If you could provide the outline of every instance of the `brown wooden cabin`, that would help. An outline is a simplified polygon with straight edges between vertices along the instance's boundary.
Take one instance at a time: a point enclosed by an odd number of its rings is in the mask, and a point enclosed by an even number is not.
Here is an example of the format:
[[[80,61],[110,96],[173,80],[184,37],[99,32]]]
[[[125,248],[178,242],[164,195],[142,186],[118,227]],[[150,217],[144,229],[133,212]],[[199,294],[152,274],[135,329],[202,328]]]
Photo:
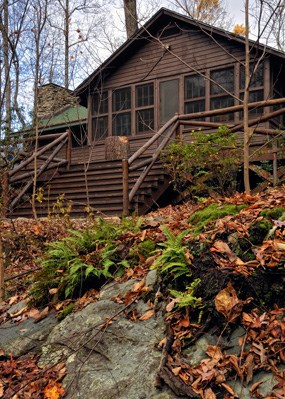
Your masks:
[[[46,215],[54,210],[55,205],[64,207],[63,202],[72,201],[72,216],[86,215],[86,207],[96,214],[109,215],[113,214],[122,215],[123,208],[140,213],[146,212],[158,203],[167,203],[170,199],[169,180],[158,160],[160,150],[179,132],[186,132],[199,127],[209,132],[224,123],[234,131],[242,132],[242,101],[245,83],[244,70],[245,53],[244,38],[208,25],[166,9],[161,9],[75,90],[74,95],[79,97],[81,105],[88,108],[86,140],[79,145],[70,142],[70,133],[64,133],[55,145],[47,149],[47,154],[55,153],[53,161],[47,164],[51,171],[43,169],[37,179],[38,188],[42,187],[42,202],[37,203],[38,216]],[[251,144],[253,152],[257,154],[251,161],[272,160],[275,170],[274,183],[284,174],[283,169],[277,170],[279,158],[283,158],[277,140],[271,140],[269,145],[263,145],[266,141],[277,135],[282,138],[281,130],[284,125],[284,105],[285,85],[284,81],[285,53],[251,42],[251,58],[253,74],[250,87],[250,120],[255,132]],[[31,216],[30,196],[31,184],[26,191],[19,189],[21,179],[15,180],[15,176],[23,175],[22,179],[26,180],[29,166],[26,162],[22,171],[11,172],[10,183],[19,196],[16,202],[10,201],[9,213],[13,216]],[[110,143],[112,137],[128,137],[129,153],[122,165],[122,161],[109,155],[106,161],[106,143]],[[55,136],[56,126],[52,127],[53,138],[47,129],[43,129],[42,135],[48,137],[49,145]],[[49,156],[40,155],[39,168],[46,162]],[[272,181],[272,177],[263,173],[267,184]],[[255,151],[261,144],[266,151],[260,153]],[[62,148],[55,150],[62,140],[66,141]],[[279,104],[273,104],[271,100],[280,98]],[[119,138],[115,146],[123,144]]]

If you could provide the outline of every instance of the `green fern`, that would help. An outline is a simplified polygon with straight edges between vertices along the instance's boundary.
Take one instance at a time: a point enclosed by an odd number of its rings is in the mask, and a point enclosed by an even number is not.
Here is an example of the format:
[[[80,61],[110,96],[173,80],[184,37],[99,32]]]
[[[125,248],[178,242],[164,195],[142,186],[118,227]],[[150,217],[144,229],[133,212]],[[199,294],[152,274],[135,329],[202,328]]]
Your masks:
[[[166,237],[166,241],[159,244],[162,249],[159,249],[154,252],[160,252],[160,254],[155,260],[151,267],[151,269],[157,268],[159,273],[164,274],[169,274],[172,278],[176,279],[182,275],[187,276],[192,276],[189,268],[190,262],[186,255],[186,246],[183,242],[184,237],[188,234],[190,230],[186,230],[179,233],[177,236],[170,231],[166,226],[162,226],[161,229]]]
[[[203,307],[202,306],[202,298],[198,298],[194,295],[196,291],[198,286],[200,285],[201,281],[200,279],[195,279],[191,284],[190,286],[187,286],[185,291],[184,292],[173,290],[169,290],[170,293],[173,297],[178,299],[177,303],[176,301],[176,306],[181,308],[186,307],[190,307],[194,309]]]

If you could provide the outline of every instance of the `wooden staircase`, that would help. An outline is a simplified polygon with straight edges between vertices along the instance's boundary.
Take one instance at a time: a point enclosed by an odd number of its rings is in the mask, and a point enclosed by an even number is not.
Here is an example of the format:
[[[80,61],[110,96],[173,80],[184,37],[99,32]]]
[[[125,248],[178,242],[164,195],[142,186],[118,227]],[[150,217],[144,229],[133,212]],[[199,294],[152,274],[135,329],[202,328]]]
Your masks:
[[[36,202],[36,208],[38,217],[44,217],[51,215],[68,213],[73,217],[85,217],[91,213],[97,216],[122,216],[123,203],[122,165],[121,161],[101,161],[88,164],[71,164],[69,168],[63,167],[58,169],[56,173],[44,174],[37,180],[38,193],[40,193]],[[144,214],[156,203],[169,185],[169,179],[159,162],[156,162],[140,187],[135,196],[130,204],[130,213]],[[18,204],[9,215],[13,217],[32,217],[31,196],[31,189]],[[135,170],[129,172],[129,187],[130,191],[141,174],[141,170]],[[20,189],[19,183],[14,189]]]

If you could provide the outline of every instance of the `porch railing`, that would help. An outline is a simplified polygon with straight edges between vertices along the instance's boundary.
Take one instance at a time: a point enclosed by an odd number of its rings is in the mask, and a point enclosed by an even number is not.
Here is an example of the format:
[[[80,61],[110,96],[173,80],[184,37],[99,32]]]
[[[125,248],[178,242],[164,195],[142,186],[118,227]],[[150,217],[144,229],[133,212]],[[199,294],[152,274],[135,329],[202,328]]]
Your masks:
[[[219,123],[203,120],[196,120],[203,118],[208,118],[225,114],[239,112],[243,110],[243,104],[226,108],[189,114],[176,115],[172,118],[163,126],[140,148],[128,159],[128,166],[130,171],[142,169],[140,176],[129,193],[128,201],[125,201],[126,207],[133,200],[139,189],[163,150],[174,135],[178,136],[180,131],[180,126],[186,127],[188,126],[206,128],[217,128],[222,125]],[[259,127],[260,124],[285,113],[285,106],[279,109],[262,115],[249,121],[249,127],[254,127],[253,132],[260,134],[276,136],[274,135],[280,134],[276,130]],[[269,100],[250,103],[248,106],[249,110],[258,108],[262,108],[285,103],[285,98],[281,98],[279,99]],[[242,123],[234,125],[233,123],[229,124],[223,123],[225,125],[233,132],[244,132],[244,126]],[[145,153],[156,141],[158,143],[157,147],[152,156],[140,161],[140,159]],[[124,208],[124,214],[128,211]],[[276,181],[275,176],[272,180]],[[276,149],[275,151],[275,159],[276,157]]]
[[[69,129],[62,133],[52,134],[39,136],[38,139],[39,143],[42,141],[52,140],[49,143],[39,147],[38,150],[31,155],[27,152],[21,152],[26,158],[13,168],[14,169],[4,171],[2,178],[2,216],[6,216],[9,209],[11,212],[32,185],[35,179],[39,178],[44,172],[65,165],[69,166],[71,162],[71,133]],[[9,184],[23,181],[23,179],[27,179],[26,183],[24,186],[8,206],[8,200]],[[57,155],[66,144],[66,149],[65,158],[56,157]],[[36,137],[31,137],[23,140],[25,143],[34,142]],[[39,165],[35,164],[35,160],[44,161]],[[31,170],[26,170],[28,165],[32,165]],[[50,154],[46,155],[47,152],[53,150]]]

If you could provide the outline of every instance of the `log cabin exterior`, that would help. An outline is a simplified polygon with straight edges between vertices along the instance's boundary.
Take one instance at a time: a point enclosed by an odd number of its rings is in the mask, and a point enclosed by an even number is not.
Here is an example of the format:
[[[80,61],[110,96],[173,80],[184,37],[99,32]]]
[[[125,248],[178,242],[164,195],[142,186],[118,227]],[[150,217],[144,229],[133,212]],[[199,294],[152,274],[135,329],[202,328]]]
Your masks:
[[[185,132],[203,125],[203,129],[210,131],[223,123],[235,131],[240,131],[242,126],[242,101],[245,83],[244,63],[245,59],[244,41],[242,37],[208,25],[166,9],[161,9],[75,90],[74,95],[79,98],[81,106],[88,108],[87,119],[84,123],[88,133],[80,145],[70,143],[65,162],[53,168],[52,175],[45,171],[38,179],[38,185],[48,190],[48,200],[38,205],[40,215],[49,214],[46,203],[54,204],[60,195],[73,202],[73,215],[82,216],[87,209],[100,214],[121,214],[124,206],[140,213],[147,212],[161,197],[166,204],[169,193],[169,180],[158,161],[159,151],[177,132]],[[272,128],[282,129],[284,123],[283,98],[285,94],[284,70],[285,66],[285,54],[257,43],[251,43],[251,63],[253,72],[250,87],[250,118],[255,131],[251,145],[253,151],[265,142],[266,136],[272,134]],[[113,137],[117,137],[117,144],[121,144],[123,136],[128,138],[129,152],[127,162],[128,176],[123,177],[122,162],[109,156],[106,161],[106,145]],[[10,211],[13,216],[28,215],[32,212],[26,195],[25,207],[20,196]],[[277,162],[277,148],[262,157]],[[67,148],[59,148],[55,156],[63,160]],[[273,104],[270,100],[280,98],[279,104]],[[42,136],[48,135],[48,129],[43,129]],[[21,172],[11,172],[14,176]],[[259,106],[264,101],[266,106]],[[51,147],[46,153],[51,154]],[[265,117],[273,112],[271,117]],[[78,120],[78,125],[84,122]],[[220,111],[229,108],[226,112]]]

